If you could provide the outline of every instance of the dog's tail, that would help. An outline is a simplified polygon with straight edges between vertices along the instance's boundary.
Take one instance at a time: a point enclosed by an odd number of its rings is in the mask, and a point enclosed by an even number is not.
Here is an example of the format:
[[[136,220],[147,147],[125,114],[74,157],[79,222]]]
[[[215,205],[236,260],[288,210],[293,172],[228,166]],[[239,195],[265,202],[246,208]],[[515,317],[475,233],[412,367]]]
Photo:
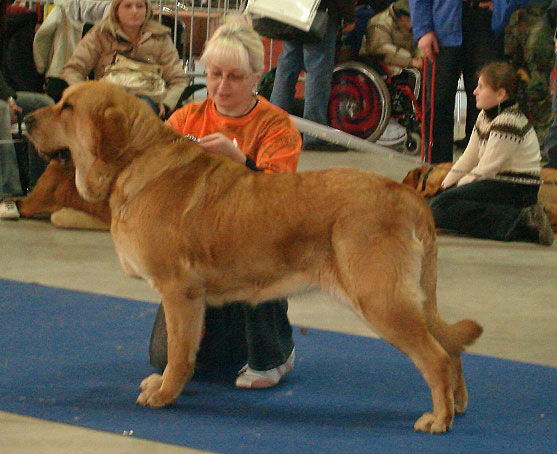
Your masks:
[[[483,329],[481,325],[475,321],[467,319],[452,324],[448,324],[440,320],[432,326],[431,331],[434,336],[448,353],[452,356],[462,353],[465,349],[465,347],[471,345],[479,338],[483,331]]]
[[[462,353],[466,347],[472,344],[479,338],[483,331],[482,326],[475,321],[467,319],[453,324],[448,324],[441,319],[438,312],[436,296],[437,290],[437,250],[435,228],[433,217],[429,208],[425,202],[419,204],[416,217],[417,235],[422,247],[420,285],[425,295],[423,307],[429,329],[432,334],[449,354],[453,356]]]

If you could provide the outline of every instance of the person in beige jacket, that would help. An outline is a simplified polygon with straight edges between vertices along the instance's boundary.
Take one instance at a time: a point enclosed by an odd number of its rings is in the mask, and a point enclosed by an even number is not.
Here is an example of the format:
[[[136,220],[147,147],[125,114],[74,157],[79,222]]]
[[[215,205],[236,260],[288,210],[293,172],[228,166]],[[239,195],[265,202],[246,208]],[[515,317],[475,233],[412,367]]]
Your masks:
[[[368,55],[372,55],[381,57],[387,65],[393,77],[400,74],[403,68],[412,67],[419,69],[423,67],[423,62],[413,41],[408,0],[398,0],[380,13],[374,16],[369,20],[366,33],[366,40],[364,53]]]
[[[134,59],[162,66],[162,76],[166,83],[166,95],[159,106],[154,100],[145,99],[149,104],[163,116],[174,109],[189,80],[184,71],[176,49],[170,37],[170,29],[152,19],[152,10],[150,1],[142,0],[113,0],[108,16],[94,26],[85,36],[76,47],[71,57],[64,66],[61,77],[70,85],[86,80],[92,70],[96,81],[101,79],[105,72],[106,67],[112,63],[116,54],[121,54]]]

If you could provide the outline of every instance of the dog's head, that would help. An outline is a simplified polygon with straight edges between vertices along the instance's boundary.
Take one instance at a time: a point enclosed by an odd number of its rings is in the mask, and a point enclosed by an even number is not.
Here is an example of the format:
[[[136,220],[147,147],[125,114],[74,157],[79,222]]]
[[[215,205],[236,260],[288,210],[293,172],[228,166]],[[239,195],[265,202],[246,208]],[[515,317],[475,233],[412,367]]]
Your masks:
[[[430,197],[438,192],[444,179],[452,166],[452,163],[442,163],[433,167],[429,166],[421,166],[410,171],[403,180],[402,183],[411,187],[420,195],[425,198],[429,198]]]
[[[61,99],[56,105],[40,109],[25,118],[27,133],[41,154],[52,157],[57,155],[61,150],[69,149],[76,168],[76,186],[81,196],[88,201],[97,202],[108,198],[115,178],[139,150],[133,143],[139,139],[148,139],[142,130],[148,127],[156,130],[161,128],[169,130],[156,116],[147,104],[115,85],[99,82],[85,82],[69,87],[64,93]]]

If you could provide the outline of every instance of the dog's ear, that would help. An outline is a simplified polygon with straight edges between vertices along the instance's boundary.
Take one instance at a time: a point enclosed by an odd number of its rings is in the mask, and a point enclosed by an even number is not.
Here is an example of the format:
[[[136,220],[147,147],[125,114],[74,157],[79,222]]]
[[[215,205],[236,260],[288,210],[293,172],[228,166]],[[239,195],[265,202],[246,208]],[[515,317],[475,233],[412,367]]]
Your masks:
[[[412,170],[408,172],[404,179],[403,178],[402,184],[408,185],[409,186],[414,189],[417,189],[419,184],[420,176],[422,175],[424,167],[423,166]]]
[[[125,150],[129,141],[129,121],[126,113],[121,107],[107,107],[102,113],[100,121],[101,136],[99,150],[99,157],[106,162],[111,162],[120,156]]]

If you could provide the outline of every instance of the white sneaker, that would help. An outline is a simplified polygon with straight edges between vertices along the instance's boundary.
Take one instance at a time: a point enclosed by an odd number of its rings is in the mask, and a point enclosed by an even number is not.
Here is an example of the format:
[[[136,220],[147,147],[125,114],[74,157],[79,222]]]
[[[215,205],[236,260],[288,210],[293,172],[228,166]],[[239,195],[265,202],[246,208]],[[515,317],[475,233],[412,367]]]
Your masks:
[[[20,214],[17,207],[15,201],[11,200],[5,200],[0,203],[0,219],[15,220],[20,219]]]
[[[406,130],[403,126],[399,124],[397,120],[392,117],[380,138],[376,142],[377,144],[387,146],[392,146],[401,143],[406,140],[407,134]]]
[[[247,364],[239,371],[239,375],[235,383],[236,387],[247,389],[260,389],[271,388],[278,384],[284,375],[293,369],[295,360],[295,348],[293,350],[286,362],[276,368],[265,371],[257,371],[250,368]]]

